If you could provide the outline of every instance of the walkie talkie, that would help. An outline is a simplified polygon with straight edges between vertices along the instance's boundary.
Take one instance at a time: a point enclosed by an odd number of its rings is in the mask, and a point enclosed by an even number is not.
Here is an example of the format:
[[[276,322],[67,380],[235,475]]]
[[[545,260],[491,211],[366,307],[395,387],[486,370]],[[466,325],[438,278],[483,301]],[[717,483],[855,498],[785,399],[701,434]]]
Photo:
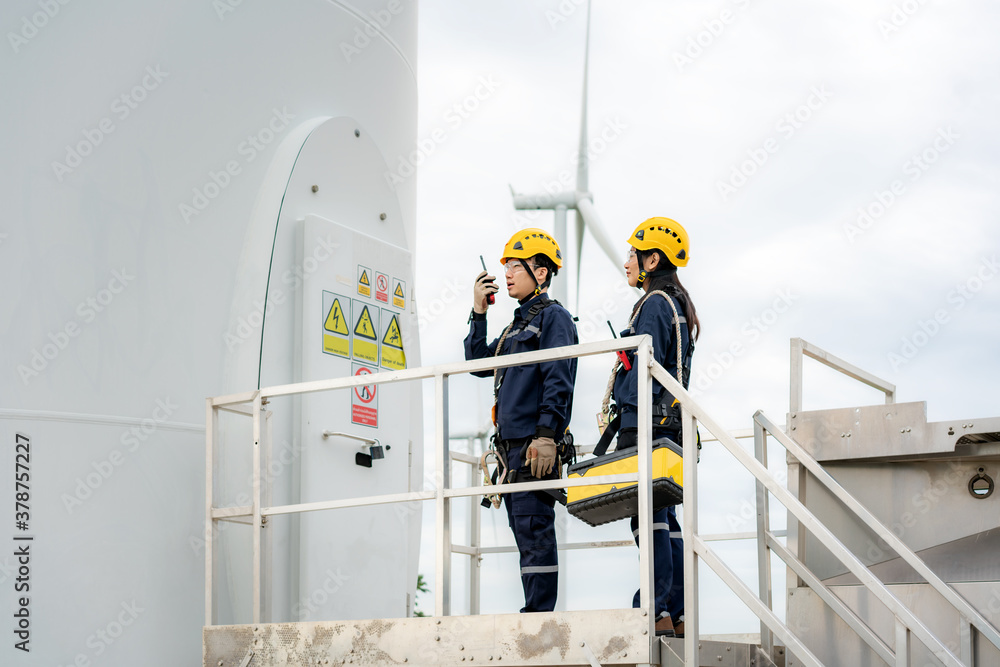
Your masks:
[[[487,296],[487,303],[491,305],[495,304],[495,294],[492,293]],[[484,259],[482,255],[480,255],[481,262],[482,264],[483,270],[488,272]],[[491,283],[495,280],[491,279],[486,281],[484,281]]]
[[[632,368],[632,366],[628,359],[626,353],[622,350],[615,352],[622,363],[626,371],[630,371]],[[607,321],[608,325],[612,333],[613,338],[617,339],[618,337],[617,333],[613,327],[610,321]]]

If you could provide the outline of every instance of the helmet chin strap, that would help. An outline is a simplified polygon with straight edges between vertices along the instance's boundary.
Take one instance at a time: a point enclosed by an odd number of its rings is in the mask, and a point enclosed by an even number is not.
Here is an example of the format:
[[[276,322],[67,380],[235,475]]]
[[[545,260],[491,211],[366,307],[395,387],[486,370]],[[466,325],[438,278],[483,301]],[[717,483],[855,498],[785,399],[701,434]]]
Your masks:
[[[551,281],[550,277],[550,272],[547,268],[547,278],[543,283],[539,284],[538,281],[529,265],[525,259],[518,259],[524,268],[532,278],[536,285],[532,296],[537,296],[541,294],[543,290],[547,288]]]

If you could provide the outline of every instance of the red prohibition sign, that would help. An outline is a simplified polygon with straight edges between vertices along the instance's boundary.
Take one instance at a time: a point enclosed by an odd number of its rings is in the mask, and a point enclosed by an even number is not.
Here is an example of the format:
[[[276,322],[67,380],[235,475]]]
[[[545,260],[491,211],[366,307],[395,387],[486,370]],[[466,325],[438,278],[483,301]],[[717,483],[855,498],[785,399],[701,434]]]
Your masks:
[[[388,287],[387,276],[380,274],[377,277],[377,287],[378,291],[383,292],[387,291]]]
[[[370,403],[375,399],[376,391],[376,385],[362,385],[354,388],[354,391],[358,399],[364,403]],[[361,366],[354,375],[357,376],[371,374],[371,370]]]

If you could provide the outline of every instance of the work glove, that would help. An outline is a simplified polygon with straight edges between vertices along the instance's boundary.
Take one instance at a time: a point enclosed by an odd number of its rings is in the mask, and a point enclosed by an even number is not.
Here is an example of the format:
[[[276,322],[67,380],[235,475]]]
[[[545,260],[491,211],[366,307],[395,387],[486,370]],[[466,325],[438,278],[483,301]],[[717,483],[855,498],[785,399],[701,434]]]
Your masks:
[[[473,309],[477,314],[481,314],[485,313],[489,305],[488,300],[489,295],[494,294],[498,291],[498,287],[495,283],[495,276],[490,275],[484,270],[476,278],[474,289],[474,298]]]
[[[526,458],[530,466],[531,475],[539,479],[548,474],[552,471],[555,465],[556,457],[556,445],[554,439],[549,437],[536,437],[531,442],[528,448]]]

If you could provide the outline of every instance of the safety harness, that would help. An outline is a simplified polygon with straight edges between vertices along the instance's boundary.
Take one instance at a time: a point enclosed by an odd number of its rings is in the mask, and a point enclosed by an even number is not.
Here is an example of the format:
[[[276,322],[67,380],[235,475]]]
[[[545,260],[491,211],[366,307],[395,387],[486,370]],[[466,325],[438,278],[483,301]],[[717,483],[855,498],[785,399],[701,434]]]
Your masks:
[[[639,302],[629,322],[629,333],[634,335],[636,322],[642,307],[648,299],[654,295],[661,295],[671,307],[677,344],[676,355],[676,373],[678,382],[686,389],[690,378],[691,366],[695,344],[693,338],[689,338],[689,346],[686,356],[682,352],[681,323],[687,321],[678,312],[671,296],[679,298],[680,294],[668,287],[670,294],[662,290],[656,290],[646,293]],[[602,402],[602,415],[607,424],[594,451],[595,456],[601,456],[606,452],[611,440],[620,428],[621,416],[610,404],[611,396],[617,375],[624,364],[619,357],[615,363],[608,381],[604,398]],[[651,407],[653,427],[679,431],[682,425],[680,402],[675,399],[670,405],[654,402]]]
[[[499,437],[499,427],[497,418],[499,393],[508,368],[494,369],[494,403],[492,411],[492,419],[496,429],[491,439],[490,449],[481,456],[480,467],[484,475],[484,485],[493,485],[518,482],[519,470],[508,468],[506,451]],[[540,327],[533,322],[544,309],[559,302],[538,291],[548,286],[548,280],[535,290],[541,296],[529,309],[525,316],[519,322],[515,319],[506,327],[499,340],[494,354],[495,358],[502,354],[504,343],[509,336],[516,335],[528,330],[536,335],[540,334]],[[575,463],[576,454],[572,435],[567,428],[557,443],[557,469],[561,470],[562,463]],[[560,504],[566,505],[566,496],[564,488],[538,491],[554,497]],[[501,501],[501,494],[488,494],[482,501],[482,506],[499,508]],[[488,467],[491,457],[496,466],[491,475]]]

